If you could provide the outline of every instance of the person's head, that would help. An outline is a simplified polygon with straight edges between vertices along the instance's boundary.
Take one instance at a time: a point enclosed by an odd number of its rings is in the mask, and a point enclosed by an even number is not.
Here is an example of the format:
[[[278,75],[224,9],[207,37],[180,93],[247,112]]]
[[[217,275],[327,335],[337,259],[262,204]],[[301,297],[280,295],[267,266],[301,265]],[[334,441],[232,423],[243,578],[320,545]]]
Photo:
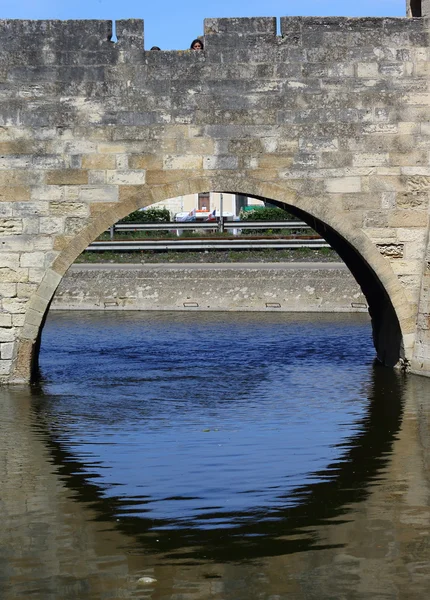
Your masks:
[[[160,51],[161,49],[157,46],[153,46],[149,49],[152,51]]]
[[[195,39],[191,42],[190,49],[199,51],[204,49],[203,42],[199,39]]]

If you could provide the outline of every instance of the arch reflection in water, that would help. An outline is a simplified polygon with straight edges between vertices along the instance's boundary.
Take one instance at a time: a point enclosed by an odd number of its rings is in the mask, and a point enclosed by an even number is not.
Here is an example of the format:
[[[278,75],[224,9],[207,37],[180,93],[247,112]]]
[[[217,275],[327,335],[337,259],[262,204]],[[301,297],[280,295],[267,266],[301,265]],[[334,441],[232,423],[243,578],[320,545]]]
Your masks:
[[[333,518],[339,523],[349,503],[362,500],[382,465],[400,421],[400,383],[396,374],[381,368],[370,374],[370,362],[360,367],[364,354],[372,355],[368,324],[355,316],[323,317],[319,322],[285,315],[246,315],[230,317],[223,315],[137,315],[83,315],[78,329],[75,316],[57,314],[47,326],[42,354],[43,390],[35,405],[49,433],[51,452],[67,483],[77,491],[80,499],[96,507],[101,519],[115,520],[116,526],[153,551],[188,559],[234,560],[279,555],[320,547],[315,528]]]

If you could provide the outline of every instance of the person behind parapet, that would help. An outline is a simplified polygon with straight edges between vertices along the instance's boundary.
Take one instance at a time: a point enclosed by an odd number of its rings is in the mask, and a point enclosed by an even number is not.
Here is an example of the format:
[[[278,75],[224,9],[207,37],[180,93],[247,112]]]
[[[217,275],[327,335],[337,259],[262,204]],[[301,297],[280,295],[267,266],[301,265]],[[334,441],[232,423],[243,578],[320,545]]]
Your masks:
[[[150,49],[150,51],[161,51],[160,47],[156,46],[152,46]]]
[[[190,49],[197,51],[203,50],[204,48],[203,42],[199,39],[195,39],[191,42]]]

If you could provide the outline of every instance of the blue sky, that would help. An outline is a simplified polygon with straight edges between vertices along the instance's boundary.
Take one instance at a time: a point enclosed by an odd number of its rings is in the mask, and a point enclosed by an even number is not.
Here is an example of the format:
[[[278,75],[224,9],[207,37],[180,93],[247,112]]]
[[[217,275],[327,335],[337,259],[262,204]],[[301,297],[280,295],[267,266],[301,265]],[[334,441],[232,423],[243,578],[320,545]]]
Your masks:
[[[176,1],[170,0],[147,2],[132,0],[75,0],[68,2],[61,0],[0,0],[0,18],[35,19],[102,19],[143,18],[145,22],[145,49],[155,44],[164,49],[174,49],[187,48],[192,39],[203,33],[203,19],[209,17],[276,16],[276,17],[293,15],[334,16],[405,16],[405,0],[257,0],[219,0],[211,3],[186,0]]]

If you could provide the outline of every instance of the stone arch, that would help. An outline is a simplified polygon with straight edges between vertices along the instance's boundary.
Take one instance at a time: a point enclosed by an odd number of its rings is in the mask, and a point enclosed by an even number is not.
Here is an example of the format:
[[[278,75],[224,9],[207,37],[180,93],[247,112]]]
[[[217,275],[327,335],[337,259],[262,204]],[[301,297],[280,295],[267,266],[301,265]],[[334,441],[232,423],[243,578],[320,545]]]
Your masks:
[[[415,319],[412,308],[396,275],[387,259],[383,257],[371,239],[350,220],[344,217],[334,202],[327,202],[327,198],[315,199],[301,196],[283,183],[272,183],[247,179],[235,173],[177,181],[173,184],[158,185],[153,187],[140,185],[130,187],[127,200],[113,205],[103,212],[93,216],[86,227],[78,233],[60,253],[47,271],[38,289],[30,299],[25,316],[25,321],[21,336],[18,341],[17,356],[13,367],[12,380],[16,382],[27,381],[36,372],[41,333],[52,298],[65,272],[90,243],[111,225],[134,210],[176,196],[209,191],[222,191],[269,199],[293,212],[313,226],[339,253],[363,290],[368,300],[372,323],[375,348],[380,361],[387,366],[394,366],[401,360],[410,358],[414,344]]]

